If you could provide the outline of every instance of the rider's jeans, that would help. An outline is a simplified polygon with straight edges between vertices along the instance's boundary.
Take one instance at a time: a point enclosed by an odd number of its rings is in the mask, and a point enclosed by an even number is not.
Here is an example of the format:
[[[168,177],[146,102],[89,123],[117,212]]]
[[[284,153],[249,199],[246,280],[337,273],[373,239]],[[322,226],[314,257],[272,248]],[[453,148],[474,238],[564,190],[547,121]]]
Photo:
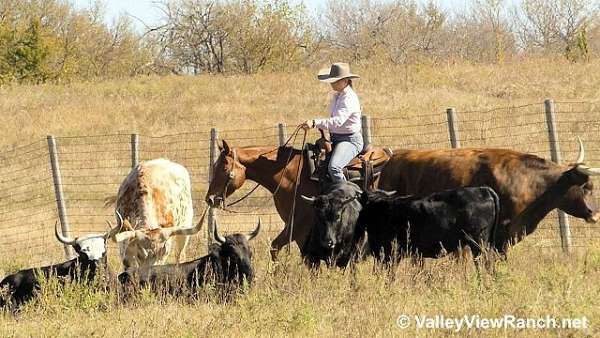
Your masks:
[[[363,150],[363,138],[361,133],[355,133],[353,134],[331,134],[331,138],[334,149],[329,162],[328,169],[330,175],[333,182],[344,181],[343,168],[355,157]]]

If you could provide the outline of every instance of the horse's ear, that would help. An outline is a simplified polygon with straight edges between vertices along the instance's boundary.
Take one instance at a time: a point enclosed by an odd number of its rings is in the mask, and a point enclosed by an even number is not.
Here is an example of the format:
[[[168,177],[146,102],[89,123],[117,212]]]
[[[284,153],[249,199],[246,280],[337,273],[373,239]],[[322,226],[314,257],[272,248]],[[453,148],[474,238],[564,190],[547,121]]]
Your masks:
[[[224,140],[223,139],[223,144],[222,149],[219,149],[223,152],[225,152],[225,154],[229,154],[230,152],[230,148],[226,141]]]

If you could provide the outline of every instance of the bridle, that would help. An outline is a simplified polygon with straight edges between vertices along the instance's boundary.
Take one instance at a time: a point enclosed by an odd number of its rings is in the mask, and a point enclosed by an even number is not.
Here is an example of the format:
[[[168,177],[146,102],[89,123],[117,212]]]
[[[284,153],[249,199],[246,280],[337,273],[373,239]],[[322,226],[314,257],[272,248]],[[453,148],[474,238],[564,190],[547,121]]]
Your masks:
[[[225,171],[228,172],[227,176],[227,180],[221,193],[218,197],[219,197],[222,202],[223,209],[224,208],[232,205],[226,205],[226,201],[227,191],[229,187],[234,181],[236,177],[235,173],[235,169],[236,163],[239,163],[237,153],[235,149],[232,149],[233,157],[233,161],[230,169]],[[239,164],[243,167],[241,163]]]
[[[257,189],[260,184],[258,184],[248,193],[238,200],[228,205],[226,203],[227,190],[232,182],[235,180],[235,170],[236,161],[240,165],[245,168],[243,164],[239,163],[237,153],[235,149],[231,149],[233,156],[233,162],[229,171],[226,183],[219,197],[222,204],[222,210],[229,212],[238,214],[243,213],[247,214],[252,212],[238,212],[226,208],[240,202],[252,194]],[[298,188],[300,184],[300,177],[301,173],[300,168],[303,162],[303,153],[306,142],[307,132],[308,131],[304,130],[300,159],[298,162],[296,177],[294,185],[291,210],[288,221],[286,222],[289,227],[288,252],[291,250],[290,248],[293,237],[294,223],[294,218],[296,207],[296,197],[298,192]],[[293,151],[290,151],[282,174],[281,175],[277,186],[273,194],[274,198],[278,192],[292,157]],[[269,153],[287,145],[293,137],[295,141],[298,134],[302,129],[300,124],[283,145],[266,153]]]
[[[236,163],[245,169],[245,166],[239,162],[237,153],[235,148],[231,149],[233,160],[231,167],[231,169],[227,170],[227,180],[225,183],[220,195],[216,196],[222,202],[222,210],[232,213],[252,213],[252,211],[242,212],[232,210],[227,208],[238,204],[244,200],[257,190],[260,185],[257,183],[250,191],[240,198],[230,204],[226,204],[226,200],[227,190],[236,177],[235,170]],[[285,174],[286,173],[294,151],[290,151],[283,170],[276,188],[273,193],[274,198],[280,190]],[[298,134],[301,130],[299,125],[282,146],[273,149],[265,154],[275,151],[281,147],[285,147],[293,139],[295,141]],[[306,133],[305,131],[302,148],[304,148]],[[297,183],[295,183],[295,193],[297,190]],[[296,179],[297,181],[299,178],[299,173]],[[301,157],[299,165],[302,161]]]

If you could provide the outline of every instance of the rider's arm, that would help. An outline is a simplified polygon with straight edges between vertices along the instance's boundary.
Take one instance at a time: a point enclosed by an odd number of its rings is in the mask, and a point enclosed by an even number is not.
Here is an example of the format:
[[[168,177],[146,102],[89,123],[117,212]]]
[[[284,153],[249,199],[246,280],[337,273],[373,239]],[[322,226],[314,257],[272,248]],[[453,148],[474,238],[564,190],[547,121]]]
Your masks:
[[[315,127],[321,129],[328,129],[326,130],[338,129],[342,127],[354,112],[360,112],[360,105],[359,101],[357,97],[352,95],[347,95],[342,98],[339,101],[333,112],[331,117],[326,119],[315,119]],[[351,133],[350,129],[348,132]]]

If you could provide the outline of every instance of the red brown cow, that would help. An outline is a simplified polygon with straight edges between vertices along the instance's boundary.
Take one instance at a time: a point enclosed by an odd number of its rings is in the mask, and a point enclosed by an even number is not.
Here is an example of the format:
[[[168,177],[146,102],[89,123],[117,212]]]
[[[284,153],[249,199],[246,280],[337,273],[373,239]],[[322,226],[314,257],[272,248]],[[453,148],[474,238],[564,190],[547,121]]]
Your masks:
[[[583,145],[579,139],[580,154],[574,165],[560,165],[534,155],[505,149],[490,149],[484,148],[429,150],[396,150],[381,174],[379,188],[385,190],[394,190],[403,195],[408,194],[422,196],[452,188],[474,186],[488,186],[495,190],[499,196],[501,205],[500,223],[505,233],[497,239],[496,245],[497,249],[505,249],[507,244],[519,242],[524,235],[532,233],[543,218],[552,210],[557,208],[575,217],[582,218],[589,222],[596,222],[600,216],[595,204],[593,194],[593,186],[589,176],[600,174],[600,169],[584,165],[584,150]]]

